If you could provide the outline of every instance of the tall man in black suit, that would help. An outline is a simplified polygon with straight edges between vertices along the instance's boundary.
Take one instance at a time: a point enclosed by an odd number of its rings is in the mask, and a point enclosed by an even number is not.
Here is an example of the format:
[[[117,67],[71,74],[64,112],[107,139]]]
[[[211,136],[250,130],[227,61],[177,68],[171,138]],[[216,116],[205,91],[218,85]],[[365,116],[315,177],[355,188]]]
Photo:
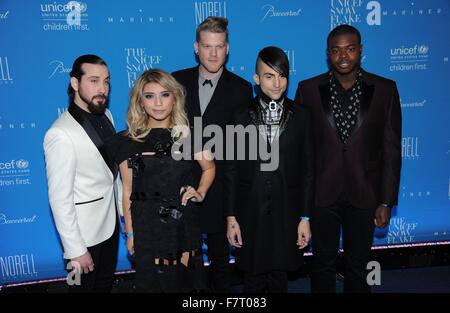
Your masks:
[[[311,278],[311,288],[313,292],[336,292],[336,264],[341,225],[343,237],[345,267],[344,292],[371,292],[366,280],[367,273],[366,267],[369,260],[374,231],[374,226],[383,227],[388,226],[392,206],[397,205],[401,164],[401,111],[398,91],[394,81],[366,72],[360,66],[362,49],[360,32],[353,27],[348,25],[340,25],[330,32],[327,39],[327,53],[330,70],[326,73],[299,83],[295,101],[301,105],[310,107],[312,113],[315,137],[316,194],[315,203],[316,207],[311,222],[311,229],[313,237],[313,272]]]
[[[219,125],[225,134],[225,125],[231,123],[233,113],[237,108],[247,105],[252,98],[252,87],[250,83],[230,72],[224,67],[229,49],[228,38],[227,19],[219,17],[209,17],[197,27],[194,48],[199,62],[198,66],[174,72],[173,75],[187,90],[186,107],[191,128],[194,124],[194,117],[201,118],[203,129],[209,125]],[[223,190],[223,163],[216,154],[216,177],[205,200],[201,205],[201,229],[207,234],[208,256],[211,262],[210,267],[210,286],[212,291],[219,292],[228,292],[230,288],[229,257],[229,247],[226,235],[226,223],[223,210],[224,195]]]

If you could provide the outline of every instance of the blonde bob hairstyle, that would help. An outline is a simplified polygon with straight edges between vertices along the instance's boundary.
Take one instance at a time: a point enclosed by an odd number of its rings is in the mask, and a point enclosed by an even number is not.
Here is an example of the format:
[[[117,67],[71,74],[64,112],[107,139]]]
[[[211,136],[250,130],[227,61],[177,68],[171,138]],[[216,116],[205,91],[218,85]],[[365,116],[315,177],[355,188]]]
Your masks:
[[[142,142],[144,138],[148,135],[151,129],[148,125],[149,116],[145,111],[141,104],[142,95],[144,87],[149,83],[154,83],[158,84],[174,95],[175,101],[170,117],[170,123],[169,127],[172,128],[172,137],[177,140],[187,137],[189,134],[189,122],[184,108],[185,98],[185,90],[183,86],[177,82],[173,76],[161,69],[153,69],[143,72],[135,83],[130,93],[130,100],[126,116],[126,121],[128,128],[127,135],[133,140]]]

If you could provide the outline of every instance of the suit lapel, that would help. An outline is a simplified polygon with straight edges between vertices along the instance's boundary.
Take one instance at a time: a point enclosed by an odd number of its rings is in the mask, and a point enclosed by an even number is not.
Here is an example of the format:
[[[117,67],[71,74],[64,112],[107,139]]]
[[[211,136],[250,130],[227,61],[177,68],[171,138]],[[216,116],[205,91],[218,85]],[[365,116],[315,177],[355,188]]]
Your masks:
[[[367,84],[363,79],[362,86],[362,101],[360,106],[360,110],[358,111],[357,120],[357,127],[355,128],[359,128],[361,126],[365,116],[368,111],[372,101],[374,91],[374,87],[375,86]]]
[[[109,167],[113,174],[114,180],[115,180],[119,172],[119,167],[118,165],[113,159],[107,151],[104,151],[106,156],[109,163],[107,163]],[[108,128],[111,132],[113,134],[117,133],[112,122],[109,117],[105,114],[104,117],[107,122]]]
[[[115,162],[110,158],[107,152],[105,144],[97,132],[88,119],[83,117],[75,108],[75,104],[71,104],[68,109],[68,111],[72,116],[82,127],[85,131],[100,153],[104,161],[110,170],[114,178],[115,178],[117,174]],[[111,123],[110,127],[114,130],[114,129]]]
[[[281,138],[281,136],[285,130],[292,115],[293,114],[292,107],[293,104],[286,98],[285,99],[285,104],[281,119],[279,127],[279,138]]]
[[[257,98],[254,98],[248,108],[248,113],[251,121],[254,125],[258,126],[262,124],[261,117],[260,119],[260,115],[258,112],[258,102]]]
[[[207,117],[209,112],[218,104],[220,99],[226,98],[225,93],[226,91],[230,92],[231,91],[227,88],[228,82],[228,72],[226,68],[224,66],[221,76],[218,81],[217,85],[211,98],[205,110],[203,115],[205,118]],[[198,96],[197,94],[197,98],[198,100]],[[199,108],[200,110],[200,105]]]
[[[330,125],[333,129],[337,129],[336,128],[335,120],[333,116],[333,112],[331,106],[331,101],[330,88],[328,84],[328,80],[327,79],[328,75],[326,75],[324,81],[320,84],[319,85],[319,92],[321,100],[322,107],[326,117]]]
[[[349,140],[353,137],[354,133],[361,127],[372,102],[374,91],[374,85],[369,82],[367,78],[367,73],[363,71],[362,88],[362,97],[360,107],[357,114],[357,124],[353,129],[350,135]],[[336,124],[331,106],[330,92],[327,78],[328,76],[327,74],[319,85],[319,95],[320,93],[322,107],[326,117],[331,127],[336,130]]]
[[[370,84],[365,80],[366,75],[363,71],[363,78],[361,84],[362,93],[362,97],[360,107],[357,114],[356,126],[353,129],[350,135],[349,140],[353,137],[356,132],[360,129],[363,123],[371,104],[373,97],[374,89],[374,85]]]
[[[188,82],[187,90],[189,90],[188,97],[189,97],[191,101],[187,101],[186,105],[189,112],[190,112],[189,116],[201,116],[201,113],[199,97],[199,87],[198,83],[199,75],[199,67],[196,67],[192,72],[192,77]],[[193,119],[192,121],[189,122],[193,122]]]

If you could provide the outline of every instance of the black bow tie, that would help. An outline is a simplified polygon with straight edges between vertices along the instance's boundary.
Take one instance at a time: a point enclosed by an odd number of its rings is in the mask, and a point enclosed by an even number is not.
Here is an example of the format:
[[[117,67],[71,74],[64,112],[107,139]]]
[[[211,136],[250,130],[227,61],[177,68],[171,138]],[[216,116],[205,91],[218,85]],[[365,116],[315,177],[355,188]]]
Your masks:
[[[203,83],[202,85],[205,86],[205,84],[210,84],[211,87],[213,87],[212,81],[208,79],[206,79]]]

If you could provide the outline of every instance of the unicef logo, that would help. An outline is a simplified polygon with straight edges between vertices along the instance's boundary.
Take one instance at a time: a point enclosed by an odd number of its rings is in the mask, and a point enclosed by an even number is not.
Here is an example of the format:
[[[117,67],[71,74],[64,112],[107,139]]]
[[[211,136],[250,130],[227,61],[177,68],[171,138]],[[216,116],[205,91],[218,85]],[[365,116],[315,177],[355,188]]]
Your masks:
[[[28,168],[29,164],[30,163],[26,160],[21,159],[16,162],[17,168],[21,169],[25,169]]]
[[[418,47],[418,50],[419,54],[427,54],[429,50],[429,47],[424,45],[422,45]]]
[[[79,2],[78,5],[79,3],[79,7],[80,13],[82,13],[86,12],[87,8],[87,4],[85,3]]]
[[[71,9],[73,11],[77,11],[78,13],[82,13],[86,12],[87,8],[87,4],[82,2],[75,1],[71,1],[67,3],[67,7]]]
[[[68,25],[73,26],[81,26],[81,14],[87,11],[87,5],[84,3],[79,2],[75,1],[70,1],[67,5],[67,6],[71,11],[67,14],[66,21]]]

